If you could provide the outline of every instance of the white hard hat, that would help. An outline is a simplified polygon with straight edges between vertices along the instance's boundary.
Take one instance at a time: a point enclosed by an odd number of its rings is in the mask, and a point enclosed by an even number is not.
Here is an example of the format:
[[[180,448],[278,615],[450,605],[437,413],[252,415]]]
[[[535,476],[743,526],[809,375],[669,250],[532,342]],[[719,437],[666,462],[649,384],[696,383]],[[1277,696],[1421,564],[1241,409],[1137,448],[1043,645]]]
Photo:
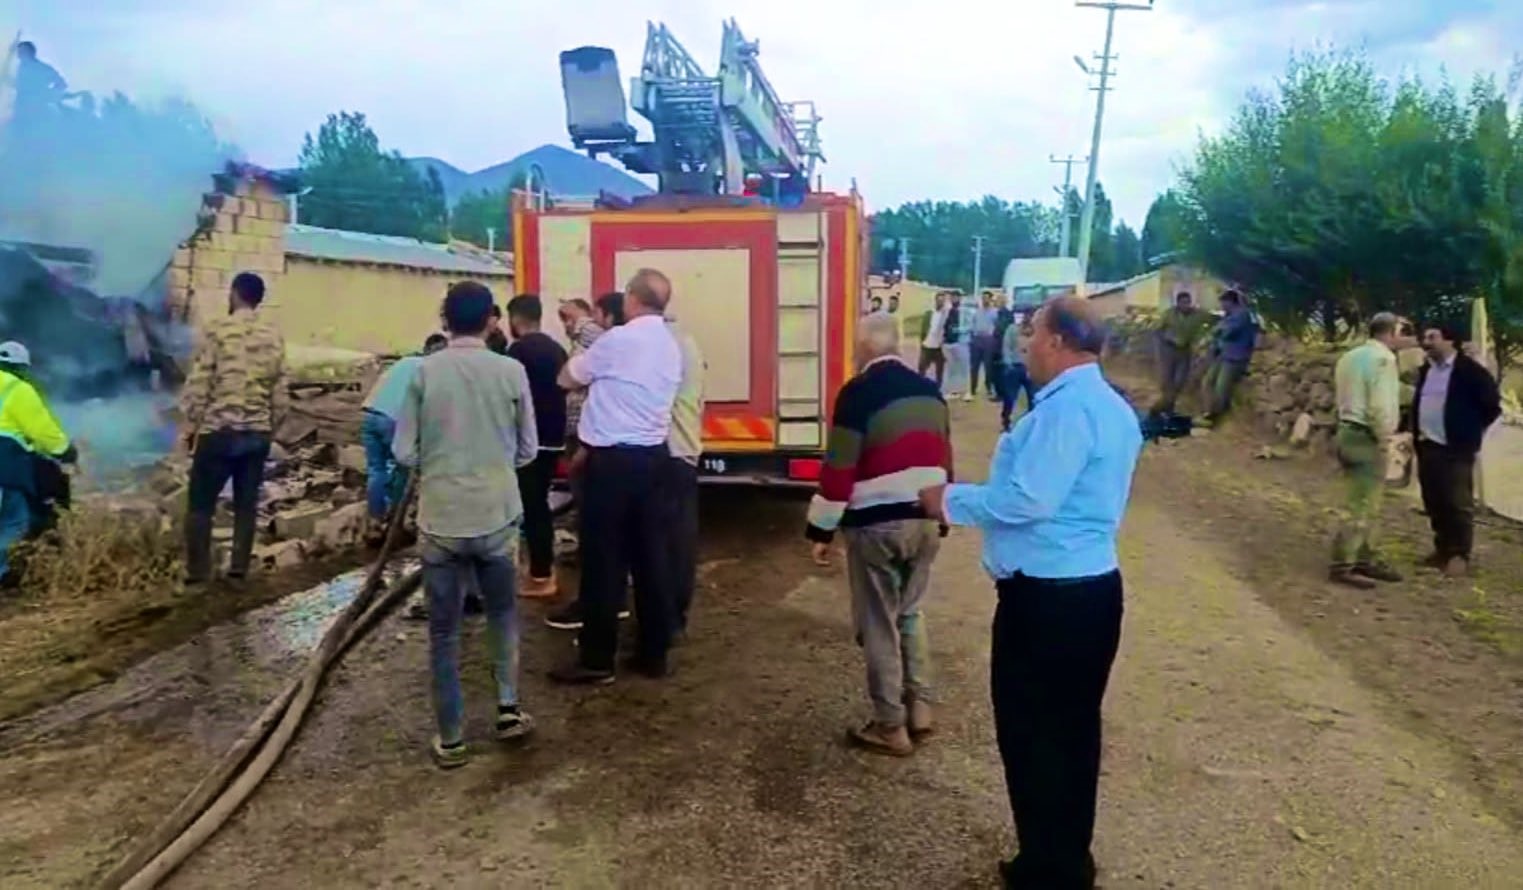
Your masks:
[[[23,366],[30,366],[31,362],[29,351],[24,345],[16,341],[8,341],[0,344],[0,362]]]

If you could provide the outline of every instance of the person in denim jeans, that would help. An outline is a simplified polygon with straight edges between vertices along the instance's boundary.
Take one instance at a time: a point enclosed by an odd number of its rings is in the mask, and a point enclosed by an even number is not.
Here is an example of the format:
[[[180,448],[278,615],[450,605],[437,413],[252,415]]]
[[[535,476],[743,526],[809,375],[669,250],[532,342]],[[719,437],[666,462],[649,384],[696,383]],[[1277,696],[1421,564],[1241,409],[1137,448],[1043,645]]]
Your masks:
[[[406,483],[406,473],[397,466],[392,451],[397,416],[410,383],[422,358],[444,348],[449,342],[445,336],[435,333],[426,338],[421,356],[406,356],[394,363],[378,380],[364,403],[361,438],[366,460],[366,501],[370,518],[377,523],[384,522],[390,509],[401,496]]]
[[[421,360],[408,385],[398,418],[393,450],[398,464],[418,472],[418,523],[429,614],[433,701],[438,729],[432,744],[433,757],[441,768],[459,767],[467,761],[459,671],[460,630],[466,594],[473,581],[485,601],[489,655],[496,686],[496,736],[503,741],[528,735],[533,723],[518,703],[515,547],[524,509],[515,471],[533,462],[538,452],[536,418],[526,371],[516,359],[490,351],[485,342],[494,301],[488,287],[468,280],[450,287],[442,310],[451,339],[448,347]]]

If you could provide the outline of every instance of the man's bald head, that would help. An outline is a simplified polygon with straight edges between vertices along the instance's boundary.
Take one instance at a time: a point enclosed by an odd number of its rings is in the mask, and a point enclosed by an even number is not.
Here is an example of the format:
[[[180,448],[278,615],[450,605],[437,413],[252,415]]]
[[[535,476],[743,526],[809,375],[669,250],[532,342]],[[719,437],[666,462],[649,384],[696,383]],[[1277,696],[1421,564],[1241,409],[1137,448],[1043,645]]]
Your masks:
[[[1044,385],[1071,367],[1096,361],[1102,353],[1106,339],[1106,326],[1091,302],[1078,297],[1060,297],[1046,303],[1036,313],[1033,320],[1033,331],[1028,347],[1028,366],[1034,382]]]
[[[629,281],[625,288],[626,306],[626,315],[632,317],[643,315],[663,315],[672,295],[672,286],[670,280],[662,272],[647,268],[637,271]]]
[[[1106,328],[1103,320],[1092,303],[1076,296],[1055,298],[1043,306],[1037,313],[1039,322],[1045,330],[1057,336],[1065,348],[1098,357],[1103,351],[1106,338]]]

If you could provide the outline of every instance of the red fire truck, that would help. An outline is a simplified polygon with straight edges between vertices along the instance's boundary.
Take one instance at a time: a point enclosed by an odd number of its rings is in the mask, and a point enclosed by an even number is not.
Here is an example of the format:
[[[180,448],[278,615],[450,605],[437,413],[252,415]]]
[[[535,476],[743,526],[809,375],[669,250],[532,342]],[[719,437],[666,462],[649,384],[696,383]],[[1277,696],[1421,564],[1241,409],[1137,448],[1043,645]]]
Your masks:
[[[650,26],[642,76],[634,80],[634,107],[652,121],[656,140],[639,143],[623,115],[624,97],[612,51],[589,46],[561,54],[571,136],[579,149],[614,156],[634,171],[659,177],[658,193],[632,200],[551,196],[530,188],[515,197],[513,225],[517,289],[553,301],[617,291],[637,269],[648,267],[661,270],[673,281],[672,315],[697,341],[705,358],[702,477],[709,482],[812,485],[817,481],[834,397],[852,371],[854,330],[865,286],[865,214],[858,194],[831,194],[809,187],[819,152],[815,117],[809,103],[780,103],[755,62],[756,44],[746,42],[733,22],[726,25],[720,76],[708,79],[663,26]]]

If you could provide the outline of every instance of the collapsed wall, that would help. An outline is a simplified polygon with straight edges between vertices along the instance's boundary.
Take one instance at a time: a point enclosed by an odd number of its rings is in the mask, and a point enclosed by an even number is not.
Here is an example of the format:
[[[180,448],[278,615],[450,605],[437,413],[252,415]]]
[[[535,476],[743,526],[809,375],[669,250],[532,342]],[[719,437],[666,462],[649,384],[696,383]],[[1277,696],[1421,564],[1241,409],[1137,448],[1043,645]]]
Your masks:
[[[294,178],[245,164],[229,164],[224,172],[213,177],[214,189],[204,195],[195,230],[175,251],[167,269],[165,304],[171,318],[195,328],[204,320],[225,313],[227,292],[234,276],[240,272],[255,272],[264,278],[269,288],[270,310],[278,311],[281,290],[279,283],[285,272],[285,228],[289,217],[286,196],[296,187]]]

